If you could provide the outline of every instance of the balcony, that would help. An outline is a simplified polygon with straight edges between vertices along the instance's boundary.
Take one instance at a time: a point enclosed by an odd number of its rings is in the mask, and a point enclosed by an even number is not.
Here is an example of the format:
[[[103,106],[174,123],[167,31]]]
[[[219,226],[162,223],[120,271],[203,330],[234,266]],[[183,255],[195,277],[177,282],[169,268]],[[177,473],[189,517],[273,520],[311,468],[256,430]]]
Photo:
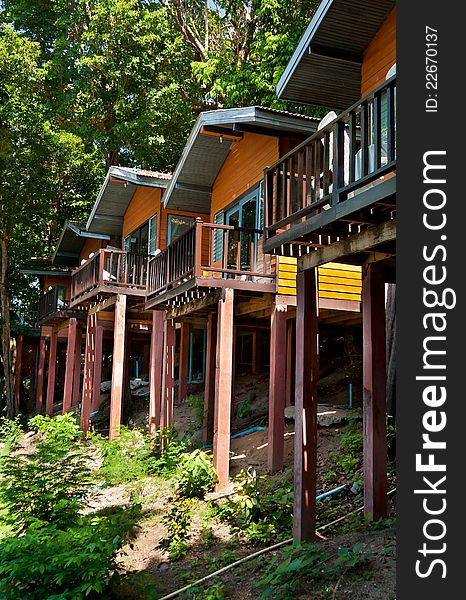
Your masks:
[[[260,230],[206,223],[198,218],[194,226],[173,242],[164,250],[149,260],[148,269],[146,308],[157,306],[165,308],[203,296],[212,288],[230,287],[249,292],[276,292],[274,259],[262,254],[261,247]]]
[[[65,299],[65,286],[58,286],[53,287],[40,297],[39,301],[38,318],[38,323],[41,324],[55,317],[64,316],[68,305],[68,303]]]
[[[71,282],[71,294],[70,307],[78,305],[98,296],[118,294],[125,294],[144,298],[146,291],[147,265],[148,255],[130,253],[118,250],[102,249],[72,273]]]
[[[265,171],[265,228],[264,252],[298,256],[310,249],[331,243],[336,240],[359,232],[370,225],[383,223],[393,218],[395,209],[396,173],[396,77],[392,77],[383,84],[294,149]]]

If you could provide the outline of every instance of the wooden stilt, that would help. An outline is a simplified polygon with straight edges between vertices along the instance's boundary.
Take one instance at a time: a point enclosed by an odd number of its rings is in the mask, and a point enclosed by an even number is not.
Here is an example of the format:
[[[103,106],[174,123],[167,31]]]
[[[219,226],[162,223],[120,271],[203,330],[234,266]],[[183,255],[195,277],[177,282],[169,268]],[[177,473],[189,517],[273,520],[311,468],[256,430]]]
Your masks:
[[[162,383],[162,397],[161,428],[169,428],[173,426],[174,385],[174,360],[176,336],[175,324],[173,320],[164,320],[164,343]]]
[[[63,400],[63,413],[70,411],[72,402],[73,386],[74,378],[76,347],[77,318],[71,318],[69,323],[68,332],[66,359],[65,378]]]
[[[149,430],[151,435],[155,435],[156,431],[160,426],[161,402],[162,378],[162,372],[164,345],[164,313],[161,311],[153,311],[152,320],[152,327],[150,353],[150,390],[149,413]]]
[[[53,415],[53,410],[55,387],[56,364],[57,362],[57,347],[58,335],[55,331],[51,335],[50,343],[49,356],[48,379],[47,387],[46,410],[46,414]]]
[[[94,363],[93,386],[93,392],[91,405],[93,411],[98,410],[100,405],[102,372],[103,328],[99,323],[97,315],[96,314],[95,337],[95,358]]]
[[[315,507],[317,456],[317,388],[319,373],[318,330],[318,309],[316,271],[314,268],[297,273],[296,353],[295,429],[294,490],[294,512],[293,535],[297,541],[312,541],[315,537],[316,505]]]
[[[374,263],[363,268],[362,304],[363,318],[363,386],[364,472],[364,513],[375,520],[386,517],[387,507],[387,479],[386,475],[387,465],[386,430],[386,335],[385,312],[385,291],[383,265],[379,263]]]
[[[181,327],[180,346],[180,356],[178,380],[178,400],[180,403],[187,399],[187,387],[189,368],[189,351],[190,331],[190,327],[188,323],[182,323]]]
[[[252,374],[259,374],[261,369],[261,329],[255,329],[252,335]]]
[[[43,396],[44,373],[45,371],[46,344],[45,338],[41,338],[39,345],[39,360],[37,374],[36,402],[36,414],[40,414],[42,410]]]
[[[114,327],[114,341],[112,367],[112,380],[110,410],[110,425],[109,438],[114,439],[119,436],[121,421],[123,393],[124,393],[124,374],[125,352],[126,326],[126,295],[118,295],[115,306]]]
[[[284,446],[284,429],[285,419],[284,415],[286,388],[286,362],[283,355],[283,351],[286,346],[286,306],[274,306],[271,317],[270,352],[269,404],[268,443],[268,469],[273,472],[280,470],[283,466]]]
[[[15,393],[15,400],[16,410],[18,413],[20,408],[21,394],[21,388],[22,366],[23,340],[23,336],[19,335],[16,341],[16,346],[15,367],[14,371],[15,381],[14,391]]]
[[[214,416],[215,388],[216,355],[217,333],[217,314],[212,312],[208,315],[207,328],[206,355],[205,389],[204,394],[204,416],[202,438],[203,444],[211,443],[213,438]]]
[[[286,407],[290,406],[294,403],[295,385],[295,336],[294,332],[295,326],[295,319],[287,319],[286,363],[286,392],[285,405]]]
[[[233,353],[233,334],[234,294],[233,289],[227,288],[224,293],[224,298],[218,303],[218,314],[216,360],[215,405],[214,440],[214,466],[217,472],[218,479],[217,490],[225,489],[229,482],[229,460],[232,393]]]
[[[81,429],[85,432],[89,431],[90,421],[90,415],[93,387],[94,359],[95,329],[95,315],[88,315],[87,319],[86,338],[85,357],[82,400],[81,407]]]
[[[75,353],[74,360],[73,388],[72,397],[72,407],[75,407],[79,404],[81,396],[80,392],[81,390],[81,362],[82,340],[82,330],[80,326],[77,326],[76,333]]]

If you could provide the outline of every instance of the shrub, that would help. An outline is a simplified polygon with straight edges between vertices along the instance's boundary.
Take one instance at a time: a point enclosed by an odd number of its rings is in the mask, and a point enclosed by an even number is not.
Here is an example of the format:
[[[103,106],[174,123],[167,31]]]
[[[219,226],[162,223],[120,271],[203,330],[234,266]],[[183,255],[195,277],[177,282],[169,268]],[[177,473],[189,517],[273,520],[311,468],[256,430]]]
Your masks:
[[[348,423],[344,429],[344,433],[341,438],[341,444],[344,451],[334,455],[335,466],[351,478],[355,478],[355,473],[362,463],[363,438],[360,429],[359,417],[354,417],[349,419]]]
[[[182,458],[176,473],[175,484],[176,493],[181,497],[186,498],[203,498],[206,493],[212,490],[217,480],[216,472],[213,467],[211,458],[207,453],[198,449],[189,454],[185,454]]]
[[[9,419],[5,417],[0,417],[0,442],[4,443],[4,447],[0,455],[0,456],[8,454],[11,448],[16,446],[18,442],[24,434],[20,421],[21,416],[17,415],[14,419]]]
[[[149,438],[144,433],[137,429],[131,429],[121,426],[119,438],[113,440],[109,440],[100,436],[93,436],[93,440],[100,449],[102,454],[103,462],[99,472],[107,484],[114,485],[140,479],[146,477],[148,473],[148,469],[147,460],[150,454]]]
[[[53,417],[46,415],[37,415],[29,420],[28,425],[29,428],[40,433],[50,441],[58,443],[68,444],[81,438],[83,432],[80,430],[79,419],[77,415],[71,412]]]
[[[25,535],[5,538],[0,543],[0,594],[4,599],[39,600],[49,599],[72,600],[80,600],[86,598],[101,598],[109,582],[118,577],[117,573],[111,574],[116,568],[116,556],[121,547],[132,536],[134,512],[122,509],[120,513],[107,517],[83,516],[70,528],[63,530],[54,525],[37,521],[31,524]]]
[[[165,428],[158,431],[154,437],[150,441],[150,451],[147,457],[147,466],[149,474],[156,474],[164,476],[171,476],[176,472],[179,464],[184,454],[189,451],[191,447],[190,443],[184,440],[179,440],[177,431],[171,428]]]
[[[70,524],[76,520],[83,501],[91,483],[91,471],[88,465],[87,451],[77,442],[68,447],[64,444],[61,435],[56,438],[52,435],[34,442],[35,449],[32,453],[18,452],[2,457],[0,464],[1,473],[0,484],[0,503],[6,508],[7,514],[5,518],[16,530],[23,530],[36,520],[53,523],[58,526]]]
[[[187,540],[189,534],[191,523],[192,500],[184,498],[175,498],[173,508],[163,520],[168,530],[168,536],[161,542],[161,546],[168,550],[169,556],[172,560],[177,560],[185,556],[190,548],[190,544]]]

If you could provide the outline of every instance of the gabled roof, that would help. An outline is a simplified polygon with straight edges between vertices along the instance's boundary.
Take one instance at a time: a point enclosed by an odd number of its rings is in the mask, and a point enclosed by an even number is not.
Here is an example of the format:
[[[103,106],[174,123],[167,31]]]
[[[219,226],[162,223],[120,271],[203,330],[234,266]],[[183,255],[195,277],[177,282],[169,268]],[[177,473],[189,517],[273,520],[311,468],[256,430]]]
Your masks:
[[[165,189],[170,182],[171,174],[124,167],[111,166],[108,171],[106,178],[93,207],[86,225],[86,230],[90,233],[104,233],[112,235],[121,235],[124,214],[138,186],[143,186]]]
[[[261,133],[270,135],[291,134],[311,135],[316,129],[318,122],[315,118],[258,106],[240,108],[224,109],[202,112],[198,118],[191,132],[164,198],[164,205],[168,208],[210,214],[211,192],[213,184],[234,143],[242,138],[244,132]]]
[[[50,275],[71,276],[71,268],[52,264],[50,258],[33,257],[26,263],[22,265],[21,272],[24,274],[28,275],[41,276]]]
[[[52,259],[53,265],[73,266],[77,266],[79,261],[79,256],[86,239],[89,238],[109,240],[111,236],[106,234],[91,233],[86,230],[85,224],[77,221],[72,221],[66,220],[55,249]]]
[[[290,60],[277,86],[277,94],[281,99],[304,103],[344,109],[352,105],[360,98],[361,82],[361,68],[364,51],[395,4],[395,0],[322,0]]]

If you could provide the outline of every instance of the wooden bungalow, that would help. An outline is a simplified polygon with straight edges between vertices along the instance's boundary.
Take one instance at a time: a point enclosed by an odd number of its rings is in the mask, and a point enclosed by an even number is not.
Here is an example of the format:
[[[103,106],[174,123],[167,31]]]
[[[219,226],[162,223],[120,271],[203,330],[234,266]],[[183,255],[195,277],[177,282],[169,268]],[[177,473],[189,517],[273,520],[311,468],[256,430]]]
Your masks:
[[[330,262],[352,264],[362,268],[364,427],[364,498],[366,514],[378,520],[387,513],[386,445],[386,378],[385,283],[395,281],[396,202],[396,127],[395,108],[396,86],[396,7],[392,0],[369,2],[361,0],[325,0],[318,8],[278,84],[277,90],[281,99],[333,107],[341,111],[333,120],[265,170],[265,227],[264,252],[277,257],[297,257],[295,492],[294,534],[297,539],[313,539],[315,529],[316,463],[317,426],[316,419],[319,354],[318,337],[317,269]]]
[[[149,259],[146,308],[153,310],[153,342],[158,349],[152,352],[151,374],[155,385],[151,388],[150,420],[154,427],[172,426],[174,398],[174,331],[178,322],[182,328],[179,375],[179,400],[184,397],[187,372],[189,329],[195,327],[205,330],[205,394],[203,442],[213,441],[214,461],[221,488],[228,483],[231,421],[234,394],[236,353],[241,340],[246,335],[250,337],[252,372],[258,372],[262,339],[270,346],[269,423],[268,466],[273,471],[282,468],[284,449],[285,404],[292,402],[294,348],[292,341],[294,335],[296,308],[296,258],[292,256],[271,256],[264,253],[264,170],[316,132],[319,123],[316,119],[261,107],[204,111],[197,120],[164,197],[164,206],[167,211],[192,209],[208,215],[208,221],[197,219],[193,226],[158,255]],[[319,304],[322,319],[334,319],[339,312],[349,323],[360,319],[361,270],[358,266],[329,264],[319,272]]]

